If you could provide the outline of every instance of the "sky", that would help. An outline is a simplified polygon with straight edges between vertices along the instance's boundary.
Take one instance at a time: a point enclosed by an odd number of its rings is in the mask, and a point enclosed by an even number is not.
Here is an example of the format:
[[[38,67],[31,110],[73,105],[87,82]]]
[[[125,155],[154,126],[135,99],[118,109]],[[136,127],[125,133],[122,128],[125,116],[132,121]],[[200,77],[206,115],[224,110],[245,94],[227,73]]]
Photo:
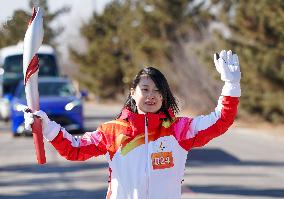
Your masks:
[[[48,5],[51,11],[54,11],[64,6],[68,6],[71,7],[71,11],[67,14],[59,19],[57,20],[61,21],[66,22],[73,20],[83,20],[89,17],[93,11],[94,10],[98,10],[96,11],[101,12],[103,9],[105,4],[109,2],[111,0],[67,0],[69,1],[63,0],[48,0]],[[0,23],[3,23],[12,17],[13,13],[16,9],[22,9],[29,10],[29,0],[0,0],[1,5],[0,12]]]
[[[106,3],[110,2],[112,0],[48,0],[48,5],[51,12],[63,7],[63,6],[67,6],[71,8],[70,12],[59,17],[55,19],[57,20],[51,25],[55,27],[60,26],[64,26],[65,30],[57,39],[60,44],[58,49],[63,57],[62,59],[67,59],[67,55],[66,50],[68,45],[74,45],[73,41],[80,41],[79,34],[79,29],[82,23],[83,22],[88,20],[94,10],[100,13],[102,12],[104,7]],[[0,0],[0,24],[4,24],[7,20],[11,19],[15,10],[20,9],[29,10],[29,0]],[[38,0],[34,0],[35,2]]]

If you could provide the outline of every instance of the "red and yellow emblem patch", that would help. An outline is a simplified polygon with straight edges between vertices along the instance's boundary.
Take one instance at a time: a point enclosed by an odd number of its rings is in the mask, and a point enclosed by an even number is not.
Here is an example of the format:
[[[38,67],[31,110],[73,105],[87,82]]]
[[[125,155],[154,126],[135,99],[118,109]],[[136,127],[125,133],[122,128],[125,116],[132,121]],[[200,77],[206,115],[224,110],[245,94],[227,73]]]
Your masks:
[[[162,169],[169,168],[173,167],[174,165],[173,159],[172,152],[160,152],[156,153],[153,153],[151,154],[152,164],[154,170],[158,169]]]

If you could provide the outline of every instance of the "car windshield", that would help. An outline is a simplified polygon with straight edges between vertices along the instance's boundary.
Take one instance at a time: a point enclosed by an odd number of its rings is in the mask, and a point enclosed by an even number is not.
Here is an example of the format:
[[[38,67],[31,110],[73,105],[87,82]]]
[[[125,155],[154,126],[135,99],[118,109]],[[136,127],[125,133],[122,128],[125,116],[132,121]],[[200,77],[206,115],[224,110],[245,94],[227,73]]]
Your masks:
[[[76,92],[73,86],[68,82],[39,82],[39,93],[40,97],[46,96],[51,96],[64,97],[73,96],[77,93]],[[21,98],[25,98],[25,90],[23,84],[19,90],[19,92],[20,92],[18,96]]]
[[[54,56],[50,54],[38,54],[39,60],[39,75],[42,76],[56,76],[58,72],[56,71],[58,70],[57,68],[56,61]],[[5,73],[16,74],[23,74],[23,55],[12,55],[14,56],[9,56],[5,58],[4,65],[4,67]]]

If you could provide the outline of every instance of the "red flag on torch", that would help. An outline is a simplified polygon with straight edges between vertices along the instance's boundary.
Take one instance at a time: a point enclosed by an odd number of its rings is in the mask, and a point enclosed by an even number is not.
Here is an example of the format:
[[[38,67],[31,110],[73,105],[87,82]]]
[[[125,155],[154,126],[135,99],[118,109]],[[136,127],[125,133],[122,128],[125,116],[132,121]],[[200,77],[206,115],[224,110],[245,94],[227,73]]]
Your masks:
[[[42,43],[43,37],[43,20],[41,11],[39,7],[37,9],[33,8],[33,13],[32,17],[29,22],[28,28],[25,35],[24,40],[23,64],[23,68],[25,89],[27,104],[29,108],[33,112],[39,110],[39,101],[38,82],[39,60],[36,54]],[[45,155],[43,138],[41,120],[35,116],[34,121],[32,126],[32,130],[34,142],[38,164],[42,164],[46,163],[46,159]]]

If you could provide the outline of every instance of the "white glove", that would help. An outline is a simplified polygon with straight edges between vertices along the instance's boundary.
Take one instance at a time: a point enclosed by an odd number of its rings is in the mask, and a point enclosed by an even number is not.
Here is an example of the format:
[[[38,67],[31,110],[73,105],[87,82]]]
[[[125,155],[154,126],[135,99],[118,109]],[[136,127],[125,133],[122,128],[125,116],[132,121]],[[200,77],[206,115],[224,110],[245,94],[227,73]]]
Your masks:
[[[220,57],[217,53],[215,54],[214,55],[214,63],[217,71],[221,74],[221,78],[225,83],[225,84],[222,90],[222,95],[227,96],[240,97],[241,95],[240,83],[241,75],[238,57],[237,54],[233,54],[231,50],[227,51],[223,50],[220,53]]]
[[[49,141],[51,141],[56,137],[60,130],[60,125],[55,122],[50,120],[46,114],[45,112],[40,110],[33,113],[26,111],[24,111],[24,116],[25,122],[24,120],[25,125],[25,129],[32,131],[31,125],[33,124],[34,120],[34,116],[39,116],[42,121],[42,128],[43,136]]]

